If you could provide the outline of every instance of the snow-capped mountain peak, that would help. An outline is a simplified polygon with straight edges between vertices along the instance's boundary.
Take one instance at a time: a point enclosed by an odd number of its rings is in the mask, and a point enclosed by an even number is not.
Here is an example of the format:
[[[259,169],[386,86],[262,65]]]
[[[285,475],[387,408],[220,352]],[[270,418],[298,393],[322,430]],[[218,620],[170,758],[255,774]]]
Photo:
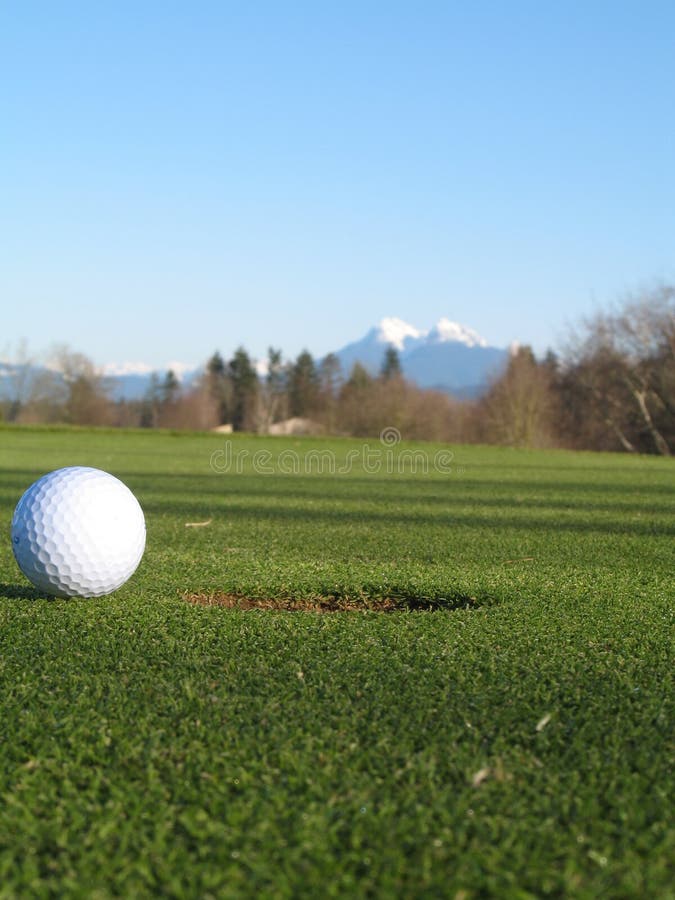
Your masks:
[[[482,336],[472,329],[443,316],[430,331],[420,329],[398,318],[392,317],[383,319],[360,340],[350,343],[336,352],[344,373],[348,376],[357,362],[373,374],[377,374],[381,369],[387,346],[396,348],[399,353],[402,370],[405,377],[421,387],[445,390],[458,396],[479,396],[494,375],[506,364],[507,353],[504,349],[490,346]]]
[[[182,381],[185,376],[193,372],[197,367],[193,364],[176,361],[169,362],[164,366],[152,366],[147,363],[128,361],[119,363],[115,362],[107,363],[100,367],[101,374],[113,377],[142,376],[148,376],[153,372],[165,372],[171,370],[179,381]]]
[[[119,376],[136,375],[148,375],[153,371],[153,367],[146,363],[140,362],[127,361],[123,362],[112,362],[103,364],[99,369],[103,375],[115,377]]]
[[[424,337],[426,333],[418,329],[401,319],[396,317],[387,317],[382,319],[377,327],[376,336],[376,340],[380,343],[388,344],[394,347],[399,351],[403,350],[407,338],[418,339]]]
[[[486,347],[487,343],[484,338],[472,329],[450,320],[446,317],[441,317],[428,336],[429,342],[437,343],[458,342],[470,347]]]
[[[193,364],[180,361],[169,361],[166,366],[167,371],[172,370],[178,381],[182,382],[188,379],[191,374],[198,368]]]

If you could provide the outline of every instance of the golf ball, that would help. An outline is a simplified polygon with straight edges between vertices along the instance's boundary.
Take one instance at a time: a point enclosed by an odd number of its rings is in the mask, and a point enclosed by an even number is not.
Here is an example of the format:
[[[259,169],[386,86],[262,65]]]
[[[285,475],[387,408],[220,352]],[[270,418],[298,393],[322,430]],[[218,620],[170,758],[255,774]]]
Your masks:
[[[143,555],[145,544],[145,524],[143,512],[133,493],[117,478],[97,468],[71,466],[50,472],[32,484],[17,503],[11,526],[12,549],[20,569],[35,587],[48,594],[63,597],[95,597],[111,593],[127,581],[136,569]]]

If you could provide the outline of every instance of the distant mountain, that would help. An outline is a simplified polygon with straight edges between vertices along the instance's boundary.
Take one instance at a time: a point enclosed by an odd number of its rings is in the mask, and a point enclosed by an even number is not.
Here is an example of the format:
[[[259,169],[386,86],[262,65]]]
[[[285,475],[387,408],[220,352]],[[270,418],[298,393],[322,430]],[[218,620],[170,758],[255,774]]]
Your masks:
[[[178,362],[172,362],[166,366],[155,369],[146,363],[115,363],[103,365],[101,371],[110,386],[110,395],[113,400],[137,400],[143,398],[149,388],[152,375],[156,375],[162,381],[169,370],[173,371],[177,378],[184,387],[188,387],[201,373],[201,369],[193,366]]]
[[[403,373],[408,379],[421,387],[439,389],[463,397],[475,397],[484,392],[490,380],[504,368],[508,358],[508,349],[492,347],[474,330],[443,317],[428,331],[421,330],[398,318],[385,318],[360,340],[349,344],[336,352],[344,373],[348,374],[357,361],[374,375],[380,369],[387,347],[393,347],[398,351]]]
[[[508,358],[508,349],[488,346],[486,341],[473,330],[443,317],[429,330],[421,330],[398,318],[391,317],[383,319],[362,338],[345,346],[336,353],[346,377],[357,361],[375,375],[380,369],[387,346],[398,350],[404,376],[421,387],[439,389],[460,397],[475,397],[484,392],[490,380],[504,368]],[[107,363],[98,370],[106,379],[112,400],[139,400],[147,393],[153,372],[162,380],[170,368],[185,387],[190,387],[204,369],[178,362],[172,362],[158,369],[141,362]],[[54,372],[38,365],[14,364],[0,361],[0,400],[15,397],[20,382],[26,387],[29,381],[35,383],[43,375],[54,377]],[[266,360],[255,363],[261,378],[266,374]]]
[[[387,346],[392,346],[396,348],[402,358],[408,352],[423,344],[426,339],[426,334],[398,318],[383,318],[379,325],[371,328],[361,340],[348,344],[334,354],[339,358],[344,374],[348,373],[356,362],[360,363],[370,371],[375,372],[379,370]]]
[[[108,364],[100,368],[99,372],[104,378],[110,398],[115,401],[120,400],[141,400],[148,390],[152,374],[156,374],[160,381],[164,378],[168,370],[172,369],[182,385],[189,386],[201,373],[200,369],[180,363],[172,363],[165,367],[157,369],[142,363],[127,363],[121,364]],[[0,361],[0,399],[14,399],[21,384],[23,394],[31,390],[31,386],[37,386],[42,378],[56,379],[57,383],[63,378],[60,374],[41,365],[17,364]]]
[[[109,395],[114,400],[137,400],[142,399],[148,390],[150,383],[150,374],[138,373],[125,373],[124,375],[106,376],[110,388]],[[165,373],[158,373],[160,380]]]

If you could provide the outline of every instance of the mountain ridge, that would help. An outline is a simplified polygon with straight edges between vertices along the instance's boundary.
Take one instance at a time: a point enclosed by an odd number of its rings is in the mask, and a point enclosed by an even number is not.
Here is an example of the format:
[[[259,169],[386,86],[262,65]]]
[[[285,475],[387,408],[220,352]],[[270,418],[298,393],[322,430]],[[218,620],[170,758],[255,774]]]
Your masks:
[[[367,332],[360,340],[349,343],[335,353],[346,376],[357,362],[374,375],[379,371],[387,348],[392,347],[397,350],[404,376],[422,388],[438,389],[462,397],[478,396],[485,391],[491,379],[498,376],[507,363],[509,349],[490,346],[485,339],[474,330],[443,316],[431,329],[423,330],[395,317],[386,317]]]
[[[385,317],[367,331],[363,337],[333,352],[341,364],[343,376],[348,377],[355,363],[361,363],[373,376],[379,372],[388,346],[398,351],[404,376],[422,388],[442,390],[459,397],[478,397],[504,367],[508,358],[509,349],[490,346],[484,338],[473,329],[442,316],[430,329],[420,329],[397,316]],[[146,394],[153,374],[162,378],[171,369],[183,385],[190,385],[203,371],[204,367],[177,362],[154,368],[145,362],[110,362],[96,368],[108,383],[112,400],[138,400]],[[0,397],[11,395],[13,381],[26,363],[11,363],[0,360]],[[35,364],[29,367],[34,376],[51,367]],[[264,376],[266,371],[264,359],[255,363],[259,375]]]

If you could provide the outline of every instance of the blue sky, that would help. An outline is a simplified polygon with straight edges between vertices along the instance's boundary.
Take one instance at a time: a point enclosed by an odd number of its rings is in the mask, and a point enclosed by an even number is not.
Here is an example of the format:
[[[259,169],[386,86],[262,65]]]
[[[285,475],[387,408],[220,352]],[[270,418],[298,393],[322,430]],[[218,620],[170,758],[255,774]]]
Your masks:
[[[0,300],[3,312],[0,354],[25,337],[35,352],[64,341],[100,363],[125,360],[202,362],[216,347],[227,355],[241,342],[258,356],[272,343],[292,355],[306,346],[319,355],[359,337],[383,316],[399,316],[425,328],[444,315],[474,328],[496,346],[518,339],[542,350],[560,339],[568,322],[656,280],[675,281],[675,4],[668,2],[368,2],[178,2],[54,3],[11,0],[0,7]]]

